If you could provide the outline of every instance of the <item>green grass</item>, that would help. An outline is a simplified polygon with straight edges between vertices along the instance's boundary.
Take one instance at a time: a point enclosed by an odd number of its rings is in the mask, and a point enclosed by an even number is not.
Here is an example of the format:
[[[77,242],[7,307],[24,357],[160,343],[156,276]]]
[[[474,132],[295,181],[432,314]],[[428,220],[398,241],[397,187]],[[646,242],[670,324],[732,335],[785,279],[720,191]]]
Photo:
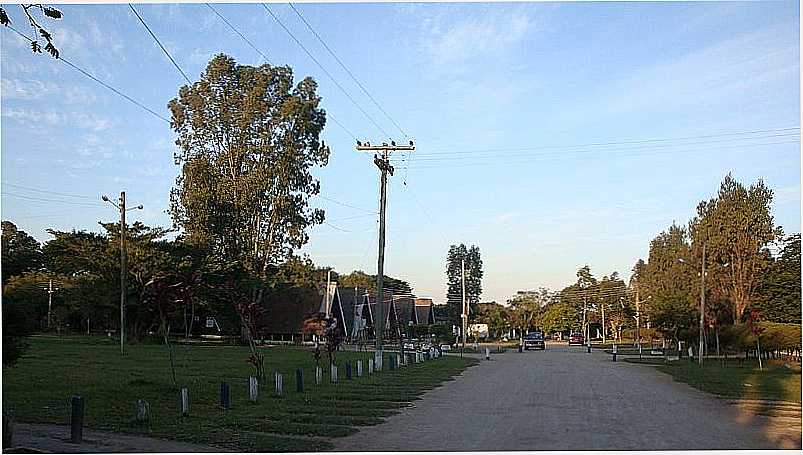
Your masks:
[[[90,428],[137,434],[209,445],[240,451],[317,451],[332,448],[329,439],[355,433],[358,426],[377,424],[419,398],[422,393],[437,386],[478,362],[474,359],[448,356],[389,372],[386,359],[383,371],[367,377],[367,360],[372,353],[338,352],[339,373],[337,384],[330,384],[328,371],[324,372],[324,384],[315,386],[314,363],[310,349],[291,347],[263,347],[268,382],[261,390],[257,404],[248,399],[247,383],[253,369],[246,361],[250,352],[244,346],[175,346],[178,387],[188,387],[190,402],[190,417],[181,418],[178,389],[172,385],[166,348],[158,345],[129,345],[125,358],[120,356],[118,345],[108,339],[80,337],[35,337],[30,340],[30,348],[15,368],[3,368],[3,409],[12,411],[16,420],[21,422],[67,424],[69,420],[69,396],[79,394],[86,398],[85,425]],[[134,420],[136,399],[147,399],[151,407],[150,424],[139,424]],[[218,408],[220,381],[230,383],[232,407],[224,411]],[[274,396],[273,371],[284,374],[284,396]],[[295,368],[303,368],[305,393],[296,393]],[[363,358],[366,376],[357,379],[355,362]],[[345,361],[352,361],[353,380],[346,380]]]
[[[713,360],[709,360],[700,365],[687,359],[666,363],[661,359],[627,359],[628,362],[654,365],[658,370],[671,375],[676,381],[685,383],[695,388],[724,397],[739,399],[781,400],[801,403],[801,374],[799,369],[786,369],[782,365],[765,363],[763,372],[759,370],[757,362],[753,359],[740,363],[734,359],[724,363]]]

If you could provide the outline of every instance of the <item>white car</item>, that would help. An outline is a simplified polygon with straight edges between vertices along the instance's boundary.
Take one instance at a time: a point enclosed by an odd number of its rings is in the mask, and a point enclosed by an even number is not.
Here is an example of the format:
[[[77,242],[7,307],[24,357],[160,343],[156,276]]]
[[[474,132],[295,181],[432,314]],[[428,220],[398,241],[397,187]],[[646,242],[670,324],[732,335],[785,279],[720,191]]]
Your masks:
[[[440,346],[440,350],[443,352],[447,352],[451,350],[450,345],[446,344],[442,344]]]

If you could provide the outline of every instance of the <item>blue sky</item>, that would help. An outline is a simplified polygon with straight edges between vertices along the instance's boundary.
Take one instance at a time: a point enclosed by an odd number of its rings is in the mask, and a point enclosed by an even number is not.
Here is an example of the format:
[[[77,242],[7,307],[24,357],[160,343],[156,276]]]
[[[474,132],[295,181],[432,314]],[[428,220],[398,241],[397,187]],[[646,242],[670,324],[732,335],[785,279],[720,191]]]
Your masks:
[[[798,128],[800,115],[799,18],[797,2],[686,3],[298,4],[297,8],[390,115],[418,143],[415,155],[398,161],[389,188],[386,274],[409,280],[418,294],[445,301],[445,255],[450,243],[478,244],[484,259],[484,299],[503,302],[518,290],[541,286],[559,288],[573,281],[576,269],[587,263],[598,277],[616,271],[627,277],[636,260],[647,256],[649,240],[674,221],[686,223],[700,200],[712,197],[728,171],[747,184],[762,178],[775,190],[774,219],[788,232],[800,232],[800,145]],[[169,225],[168,196],[178,169],[172,161],[174,137],[168,125],[61,63],[29,52],[27,44],[7,29],[1,32],[2,214],[42,241],[49,238],[45,228],[98,230],[97,220],[115,220],[115,209],[99,202],[99,195],[127,192],[129,204],[144,204],[145,210],[130,215],[148,224]],[[275,64],[291,64],[298,79],[309,74],[318,81],[323,107],[352,133],[329,121],[323,134],[333,151],[328,167],[315,171],[327,199],[315,198],[314,205],[325,208],[329,223],[314,228],[306,251],[318,265],[330,265],[343,272],[376,269],[377,221],[369,212],[378,209],[378,172],[369,158],[356,152],[351,134],[376,143],[385,138],[258,4],[220,4],[215,7]],[[167,118],[167,104],[184,81],[126,5],[62,5],[63,19],[50,28],[63,56]],[[196,79],[212,55],[223,51],[244,64],[259,64],[262,58],[202,4],[137,5],[137,9],[191,79]],[[285,3],[270,8],[363,108],[397,141],[404,137],[338,65]],[[8,6],[14,26],[30,35],[18,6]]]

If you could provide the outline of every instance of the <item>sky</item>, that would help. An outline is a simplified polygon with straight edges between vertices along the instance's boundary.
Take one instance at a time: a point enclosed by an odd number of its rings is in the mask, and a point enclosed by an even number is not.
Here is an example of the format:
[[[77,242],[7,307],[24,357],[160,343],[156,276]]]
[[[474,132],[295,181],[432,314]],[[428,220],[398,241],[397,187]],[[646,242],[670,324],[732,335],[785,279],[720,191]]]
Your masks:
[[[445,258],[450,244],[479,245],[484,267],[482,300],[504,302],[519,290],[565,287],[576,279],[575,271],[587,263],[598,278],[616,271],[626,279],[637,259],[647,257],[650,240],[674,222],[684,224],[694,215],[697,202],[713,197],[728,172],[747,185],[762,179],[774,190],[773,216],[787,233],[800,232],[800,21],[797,1],[765,2],[627,3],[296,4],[297,10],[383,109],[376,106],[287,4],[270,4],[270,9],[325,70],[318,66],[260,4],[220,4],[213,7],[261,51],[256,52],[204,4],[134,5],[189,79],[197,80],[212,55],[225,52],[242,64],[261,65],[264,55],[272,64],[292,66],[296,79],[313,76],[329,119],[322,135],[333,151],[328,166],[312,170],[321,183],[321,195],[310,202],[326,211],[327,223],[310,230],[311,241],[298,253],[344,274],[357,269],[376,273],[379,177],[371,158],[354,150],[355,138],[372,142],[416,140],[416,152],[394,156],[395,173],[389,180],[385,274],[409,281],[416,294],[445,302]],[[125,189],[129,206],[143,204],[144,210],[129,212],[128,219],[169,227],[169,193],[179,170],[173,160],[175,136],[167,123],[50,56],[30,53],[29,44],[8,29],[0,31],[0,134],[2,219],[10,220],[42,242],[50,238],[45,229],[99,231],[98,221],[116,221],[117,210],[99,200],[102,193],[114,197]],[[64,19],[46,22],[63,57],[167,119],[167,105],[185,81],[126,4],[110,5],[59,5]],[[26,34],[33,34],[18,5],[5,5],[14,27]]]

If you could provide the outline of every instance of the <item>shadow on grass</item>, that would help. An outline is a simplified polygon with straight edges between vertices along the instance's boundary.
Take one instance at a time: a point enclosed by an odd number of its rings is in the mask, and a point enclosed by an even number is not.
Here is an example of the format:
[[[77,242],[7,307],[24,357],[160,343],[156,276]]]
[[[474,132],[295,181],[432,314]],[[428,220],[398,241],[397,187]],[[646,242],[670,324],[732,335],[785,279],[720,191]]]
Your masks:
[[[725,399],[738,411],[736,419],[739,424],[760,429],[763,436],[781,448],[790,449],[801,448],[801,374],[799,369],[790,369],[776,362],[765,362],[764,370],[760,371],[756,360],[733,359],[726,361],[709,360],[700,365],[694,361],[684,360],[665,363],[663,359],[625,359],[625,362],[655,366],[657,370],[672,376],[675,381],[685,383],[697,389],[714,394]]]

